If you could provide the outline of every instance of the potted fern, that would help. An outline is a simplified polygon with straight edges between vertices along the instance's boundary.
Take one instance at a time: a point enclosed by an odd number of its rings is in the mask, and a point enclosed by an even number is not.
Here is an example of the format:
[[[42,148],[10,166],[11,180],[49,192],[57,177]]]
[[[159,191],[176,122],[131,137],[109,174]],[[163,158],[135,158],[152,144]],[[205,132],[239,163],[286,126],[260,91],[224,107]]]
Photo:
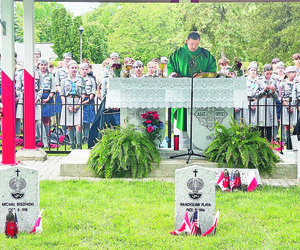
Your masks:
[[[230,127],[228,128],[217,122],[215,122],[214,128],[215,132],[214,134],[215,138],[205,152],[206,157],[213,162],[217,162],[220,168],[225,162],[228,166],[228,168],[257,168],[261,174],[272,174],[273,169],[279,161],[279,157],[272,150],[268,141],[264,138],[260,138],[260,132],[243,121],[239,123],[231,117]]]
[[[102,139],[98,142],[92,150],[87,163],[88,167],[95,170],[99,177],[111,178],[114,177],[126,177],[137,178],[146,177],[149,172],[151,171],[153,162],[159,164],[160,158],[160,153],[149,136],[142,132],[135,129],[134,125],[128,125],[123,127],[119,127],[107,128],[101,131],[102,135]]]

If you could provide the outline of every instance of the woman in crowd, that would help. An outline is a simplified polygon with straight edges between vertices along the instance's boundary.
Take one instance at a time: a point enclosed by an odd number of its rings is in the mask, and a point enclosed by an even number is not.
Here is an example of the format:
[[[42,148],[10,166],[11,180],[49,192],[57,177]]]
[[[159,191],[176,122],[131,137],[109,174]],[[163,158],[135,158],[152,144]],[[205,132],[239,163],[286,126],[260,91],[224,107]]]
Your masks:
[[[46,131],[46,135],[49,136],[50,118],[50,117],[54,116],[54,102],[53,98],[55,94],[56,91],[54,83],[52,76],[48,70],[48,67],[47,60],[43,59],[39,59],[38,66],[42,75],[42,90],[43,88],[42,101],[43,105],[42,106],[42,118],[44,126]]]
[[[300,53],[295,53],[292,57],[293,62],[296,68],[296,74],[297,72],[296,77],[300,78],[298,77],[300,77]]]
[[[62,104],[61,106],[62,101],[60,97],[60,92],[62,81],[67,78],[68,74],[68,71],[67,66],[70,61],[72,58],[72,54],[70,53],[64,53],[63,58],[63,62],[60,68],[59,66],[55,74],[55,76],[54,82],[56,89],[56,94],[55,101],[57,105],[55,107],[57,108],[55,109],[56,115],[56,120],[59,125],[60,121],[60,115],[62,108]]]
[[[83,80],[85,88],[85,92],[82,97],[83,98],[82,102],[83,108],[83,134],[84,132],[83,140],[83,144],[86,144],[88,140],[88,136],[90,127],[90,124],[93,123],[95,116],[95,110],[94,105],[95,101],[94,100],[96,89],[96,84],[94,78],[88,75],[89,70],[89,66],[88,63],[82,63],[79,68],[80,68],[80,74]]]
[[[78,67],[77,63],[72,59],[68,64],[68,76],[62,81],[60,93],[61,98],[63,106],[61,114],[61,118],[60,125],[68,127],[68,133],[71,143],[72,150],[74,149],[76,144],[75,141],[74,126],[76,131],[76,136],[77,148],[81,148],[82,144],[82,134],[81,130],[82,118],[82,111],[81,109],[82,97],[85,93],[83,78],[78,75]]]
[[[258,85],[258,81],[257,72],[258,66],[257,62],[254,61],[249,64],[248,69],[248,75],[246,79],[247,83],[247,93],[249,104],[249,105],[248,109],[243,109],[243,114],[242,116],[248,124],[250,124],[254,127],[257,123],[256,110],[256,94]]]
[[[272,136],[272,127],[278,127],[277,120],[276,101],[278,97],[275,80],[272,78],[273,70],[271,64],[266,64],[263,68],[263,77],[259,79],[258,84],[257,93],[258,115],[258,124],[260,132],[262,137],[266,137],[269,142],[271,142]]]
[[[293,97],[293,93],[295,93],[295,86],[296,86],[298,82],[296,77],[296,73],[297,69],[293,66],[290,66],[286,68],[286,72],[287,78],[281,83],[282,89],[282,101],[283,99],[282,105],[283,103],[282,110],[282,124],[284,128],[287,140],[288,139],[290,135],[290,131],[291,127],[295,125],[297,121],[297,113],[295,109],[292,105],[296,102],[296,94],[294,94],[294,99]],[[299,90],[298,87],[297,90]]]
[[[280,126],[281,110],[281,99],[283,95],[282,94],[282,82],[284,81],[285,73],[285,67],[283,62],[279,61],[275,66],[273,64],[273,69],[275,70],[276,74],[274,74],[273,73],[272,78],[274,78],[276,84],[276,88],[278,91],[278,100],[276,100],[277,119],[278,123],[278,127],[276,127],[274,129],[274,139],[276,139],[277,137],[278,132],[278,128]],[[284,130],[282,130],[282,134],[284,137]],[[276,135],[276,138],[275,137]]]
[[[230,60],[229,60],[225,57],[221,57],[223,58],[219,59],[218,63],[220,66],[220,72],[219,70],[218,74],[228,75],[229,72],[228,67]]]

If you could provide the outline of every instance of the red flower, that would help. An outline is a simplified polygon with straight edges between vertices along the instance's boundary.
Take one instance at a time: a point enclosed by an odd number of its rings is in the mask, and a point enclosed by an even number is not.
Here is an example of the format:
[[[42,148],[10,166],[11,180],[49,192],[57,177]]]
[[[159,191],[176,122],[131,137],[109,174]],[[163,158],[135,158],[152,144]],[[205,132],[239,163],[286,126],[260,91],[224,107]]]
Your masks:
[[[153,119],[159,119],[159,115],[155,113],[154,115],[153,113]]]
[[[147,119],[148,117],[148,115],[146,114],[141,114],[141,118],[143,119]]]
[[[153,112],[152,111],[148,111],[148,112],[145,113],[147,114],[153,114]]]
[[[146,120],[145,122],[146,124],[150,124],[151,122],[151,120]]]
[[[153,130],[153,127],[149,126],[148,128],[147,126],[147,130],[150,134]]]

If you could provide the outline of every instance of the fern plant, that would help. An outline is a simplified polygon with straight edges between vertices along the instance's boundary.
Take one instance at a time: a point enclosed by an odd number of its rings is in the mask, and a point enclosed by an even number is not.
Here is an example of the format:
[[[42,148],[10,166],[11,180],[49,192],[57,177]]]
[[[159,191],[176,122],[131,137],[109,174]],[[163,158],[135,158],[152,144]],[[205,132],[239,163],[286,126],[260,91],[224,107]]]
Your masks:
[[[136,130],[133,125],[129,125],[122,127],[107,128],[101,131],[102,135],[102,140],[99,141],[91,151],[91,153],[87,163],[88,167],[95,170],[99,177],[104,177],[108,178],[117,177],[126,177],[137,178],[146,177],[151,170],[153,161],[159,165],[160,159],[160,154],[157,148],[152,141],[146,134]]]
[[[261,174],[272,174],[273,169],[279,161],[279,157],[272,150],[268,141],[264,138],[260,138],[260,132],[245,123],[245,121],[241,121],[240,124],[231,117],[230,127],[228,128],[217,122],[215,122],[214,128],[215,132],[214,134],[215,138],[208,148],[205,153],[209,160],[214,162],[218,162],[218,167],[221,167],[223,163],[227,163],[229,168],[237,167],[242,168],[257,168]]]

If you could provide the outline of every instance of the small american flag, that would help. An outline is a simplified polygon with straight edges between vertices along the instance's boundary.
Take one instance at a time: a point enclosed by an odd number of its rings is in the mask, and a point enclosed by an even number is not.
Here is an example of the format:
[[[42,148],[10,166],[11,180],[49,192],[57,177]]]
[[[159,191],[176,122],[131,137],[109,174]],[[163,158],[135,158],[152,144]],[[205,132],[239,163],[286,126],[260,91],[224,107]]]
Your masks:
[[[196,210],[192,216],[190,224],[191,224],[191,235],[195,235],[196,236],[201,234],[201,232],[199,220],[199,212]]]
[[[230,186],[231,190],[232,190],[235,184],[235,181],[233,171],[231,172],[230,181]]]

